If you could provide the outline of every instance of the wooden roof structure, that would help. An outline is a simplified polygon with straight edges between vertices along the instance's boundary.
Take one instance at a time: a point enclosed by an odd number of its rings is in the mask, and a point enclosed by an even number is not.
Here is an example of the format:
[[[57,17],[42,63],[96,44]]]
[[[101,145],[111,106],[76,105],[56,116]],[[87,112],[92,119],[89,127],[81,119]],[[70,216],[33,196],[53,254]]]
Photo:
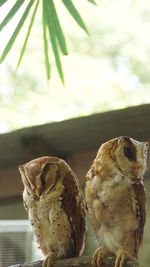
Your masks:
[[[83,179],[96,154],[96,152],[102,143],[117,136],[127,135],[141,141],[150,141],[150,104],[144,105],[102,113],[74,119],[26,128],[18,130],[5,134],[0,135],[0,200],[12,202],[16,197],[20,197],[22,193],[23,187],[18,168],[18,166],[27,162],[32,159],[46,155],[51,155],[60,157],[66,160],[76,173],[80,180],[80,182],[84,187],[84,183]],[[148,166],[148,170],[145,176],[145,178],[149,176],[150,170],[150,158],[149,156]]]
[[[46,155],[56,155],[65,159],[71,155],[83,151],[87,151],[92,149],[96,149],[104,142],[116,136],[127,135],[139,140],[150,140],[150,103],[145,105],[137,106],[124,109],[106,112],[64,121],[26,128],[18,130],[5,134],[0,135],[0,169],[17,166],[39,156]]]

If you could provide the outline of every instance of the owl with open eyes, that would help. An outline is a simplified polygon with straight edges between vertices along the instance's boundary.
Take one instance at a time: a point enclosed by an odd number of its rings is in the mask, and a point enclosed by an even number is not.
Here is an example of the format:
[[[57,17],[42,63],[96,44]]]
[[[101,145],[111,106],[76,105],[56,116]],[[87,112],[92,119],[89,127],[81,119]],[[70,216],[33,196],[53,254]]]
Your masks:
[[[46,257],[43,263],[43,267],[51,267],[55,260],[59,259],[79,256],[82,254],[84,247],[86,227],[85,214],[85,205],[81,190],[78,184],[77,178],[69,166],[64,160],[54,157],[40,157],[42,158],[35,159],[19,167],[24,187],[23,197],[25,209],[27,210],[29,219],[32,227],[33,232],[38,242],[43,253]]]
[[[129,137],[123,136],[121,137],[115,138],[103,144],[98,151],[97,155],[91,167],[86,176],[85,196],[91,221],[96,237],[98,248],[93,255],[92,262],[93,267],[97,266],[102,267],[102,262],[104,257],[115,255],[116,257],[114,267],[123,267],[125,260],[137,261],[139,249],[142,241],[146,214],[146,198],[144,185],[142,180],[146,167],[148,144],[144,142],[139,142]]]

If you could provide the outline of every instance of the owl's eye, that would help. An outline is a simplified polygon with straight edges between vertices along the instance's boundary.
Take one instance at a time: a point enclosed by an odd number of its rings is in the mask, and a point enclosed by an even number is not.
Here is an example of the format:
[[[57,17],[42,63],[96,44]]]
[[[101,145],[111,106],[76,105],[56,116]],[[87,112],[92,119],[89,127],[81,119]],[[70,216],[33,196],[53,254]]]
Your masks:
[[[129,160],[133,160],[134,157],[134,153],[132,149],[128,147],[124,147],[124,154]]]

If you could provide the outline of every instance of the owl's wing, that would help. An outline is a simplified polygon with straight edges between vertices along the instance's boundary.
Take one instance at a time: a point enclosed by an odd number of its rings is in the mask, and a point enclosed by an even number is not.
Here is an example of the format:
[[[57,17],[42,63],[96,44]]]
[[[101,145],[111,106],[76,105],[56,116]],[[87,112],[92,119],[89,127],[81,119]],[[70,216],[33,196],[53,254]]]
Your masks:
[[[138,219],[138,227],[135,234],[135,257],[139,256],[138,255],[138,251],[141,245],[141,244],[143,237],[144,226],[146,217],[146,197],[145,188],[143,183],[142,181],[138,184],[134,184],[134,190],[137,202],[137,213],[136,215]]]
[[[86,222],[85,215],[86,217],[85,210],[85,205],[82,194],[79,189],[79,188],[75,174],[70,170],[69,171],[65,176],[63,180],[64,188],[63,198],[62,203],[62,207],[69,219],[72,230],[72,236],[73,242],[75,245],[75,256],[80,256],[83,251],[84,247],[85,239],[86,226]]]
[[[23,204],[26,211],[28,213],[29,208],[28,205],[28,201],[29,195],[26,189],[24,189],[23,196]]]

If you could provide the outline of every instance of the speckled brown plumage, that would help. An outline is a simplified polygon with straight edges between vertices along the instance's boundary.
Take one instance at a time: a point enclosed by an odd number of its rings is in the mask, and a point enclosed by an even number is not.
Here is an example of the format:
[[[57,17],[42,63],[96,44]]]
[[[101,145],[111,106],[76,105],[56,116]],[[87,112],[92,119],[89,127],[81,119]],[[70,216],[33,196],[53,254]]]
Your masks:
[[[141,180],[138,184],[134,183],[133,186],[137,202],[136,208],[137,206],[136,212],[137,210],[136,215],[138,219],[139,225],[138,223],[138,227],[135,233],[135,250],[134,255],[137,259],[138,255],[138,252],[140,248],[143,238],[144,227],[145,223],[146,215],[146,204],[145,206],[146,200],[146,194],[143,182]]]
[[[79,256],[82,254],[84,248],[86,227],[85,216],[85,206],[81,190],[78,184],[78,179],[69,166],[64,160],[54,157],[42,157],[31,161],[19,167],[24,187],[23,197],[25,209],[27,210],[29,219],[35,236],[39,244],[42,251],[46,258],[43,264],[43,267],[51,266],[55,259],[65,258]]]
[[[62,207],[65,212],[68,216],[72,229],[73,237],[73,241],[75,248],[74,256],[80,256],[83,251],[83,247],[85,236],[82,234],[84,233],[86,228],[85,219],[85,208],[82,201],[81,193],[78,189],[78,185],[76,181],[75,176],[71,171],[69,174],[67,173],[63,182],[65,190],[64,191],[62,203]],[[74,183],[73,183],[69,180],[74,180]]]
[[[115,138],[105,143],[101,146],[93,163],[85,178],[86,182],[85,195],[88,207],[90,218],[93,226],[97,241],[99,247],[93,256],[93,266],[101,266],[102,258],[106,255],[116,254],[115,267],[123,267],[124,262],[126,259],[135,260],[138,256],[139,249],[141,245],[146,214],[146,201],[144,185],[142,181],[146,166],[148,144],[146,143],[139,142],[129,137],[121,137]]]

